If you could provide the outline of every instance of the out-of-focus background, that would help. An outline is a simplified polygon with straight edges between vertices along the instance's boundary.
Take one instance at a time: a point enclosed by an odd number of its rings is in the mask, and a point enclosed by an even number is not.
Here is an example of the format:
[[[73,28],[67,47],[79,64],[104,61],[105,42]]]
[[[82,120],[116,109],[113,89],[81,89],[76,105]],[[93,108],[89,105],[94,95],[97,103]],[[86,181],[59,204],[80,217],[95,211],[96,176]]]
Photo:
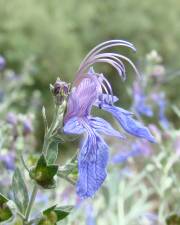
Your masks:
[[[29,103],[28,98],[34,89],[39,90],[42,95],[44,105],[48,107],[50,98],[48,90],[49,84],[54,82],[57,76],[66,81],[70,82],[74,79],[74,75],[82,59],[89,50],[100,42],[111,39],[122,39],[130,41],[137,47],[137,54],[127,53],[130,58],[131,56],[140,68],[141,61],[147,53],[154,49],[158,51],[163,58],[163,62],[167,68],[167,80],[171,76],[176,75],[180,69],[179,63],[180,59],[179,51],[180,35],[180,25],[178,22],[180,19],[180,4],[178,0],[152,0],[148,1],[130,0],[115,0],[95,1],[74,0],[62,1],[54,0],[50,1],[46,0],[41,1],[29,0],[31,1],[17,0],[12,1],[6,0],[0,0],[0,53],[6,58],[8,67],[14,70],[17,74],[22,72],[22,67],[27,60],[33,61],[33,68],[29,75],[33,75],[32,83],[27,88],[27,104]],[[109,67],[104,69],[102,66],[102,72],[108,74],[110,79],[112,78],[109,74],[113,74],[113,81],[117,95],[121,96],[122,103],[126,105],[130,102],[125,91],[127,84],[122,84],[119,79]],[[165,82],[164,86],[171,102],[176,103],[178,99],[177,91],[180,83],[177,79],[170,82]],[[133,79],[134,78],[130,71],[128,75],[128,82]]]
[[[57,77],[67,82],[72,83],[75,77],[75,73],[81,61],[92,48],[101,42],[112,39],[122,39],[132,42],[137,49],[136,54],[126,49],[115,49],[132,59],[142,75],[144,82],[141,88],[144,88],[143,93],[147,99],[148,104],[152,105],[154,112],[153,116],[142,117],[145,124],[154,124],[158,126],[152,129],[157,136],[160,148],[154,152],[159,152],[166,147],[161,146],[164,136],[167,143],[168,149],[173,149],[176,142],[176,132],[179,128],[179,118],[180,56],[179,52],[180,34],[180,0],[106,0],[102,1],[92,0],[69,0],[65,1],[57,0],[0,0],[0,112],[1,120],[5,120],[14,126],[18,120],[23,124],[25,135],[33,130],[33,137],[27,138],[22,146],[22,140],[15,144],[15,148],[22,150],[24,146],[37,152],[40,150],[43,139],[44,130],[42,117],[40,112],[43,104],[46,108],[48,120],[52,119],[53,101],[49,88],[49,84],[54,83]],[[120,99],[120,105],[126,109],[130,108],[136,111],[135,104],[137,103],[135,99],[136,90],[134,82],[140,83],[130,66],[127,64],[127,80],[123,83],[114,70],[105,64],[94,68],[99,72],[103,72],[112,84],[115,93]],[[99,219],[97,224],[101,224],[101,216],[105,211],[102,206],[111,203],[115,214],[124,215],[115,210],[123,205],[122,201],[117,203],[121,205],[116,208],[115,203],[117,191],[106,191],[112,189],[108,185],[116,179],[116,175],[111,175],[107,186],[102,191],[105,196],[104,200],[98,199],[95,205]],[[62,156],[68,157],[72,152],[72,145],[64,144],[61,149]],[[133,186],[140,181],[136,175],[137,180],[130,184],[125,179],[120,185],[120,193],[125,193],[125,185]],[[148,195],[142,198],[142,205],[154,197]],[[121,224],[130,224],[132,218]],[[164,214],[159,213],[158,218],[162,219]],[[110,223],[119,225],[116,219]],[[169,130],[174,130],[169,134],[163,133]],[[168,139],[173,132],[173,138]],[[110,193],[115,198],[109,198]],[[157,128],[161,130],[158,135]],[[160,154],[159,161],[163,158]],[[153,207],[153,213],[157,211]],[[89,207],[87,212],[92,211]],[[167,207],[163,205],[162,210]],[[88,225],[95,224],[89,222]],[[147,222],[142,224],[152,224]],[[71,221],[70,224],[76,224]],[[134,171],[138,171],[137,167]],[[143,190],[147,189],[143,186]]]

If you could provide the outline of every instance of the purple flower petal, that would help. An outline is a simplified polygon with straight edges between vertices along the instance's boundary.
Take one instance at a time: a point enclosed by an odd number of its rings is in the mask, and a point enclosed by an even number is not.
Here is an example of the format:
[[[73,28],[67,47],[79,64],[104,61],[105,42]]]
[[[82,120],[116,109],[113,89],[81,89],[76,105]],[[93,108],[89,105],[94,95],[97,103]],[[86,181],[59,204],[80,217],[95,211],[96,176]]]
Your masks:
[[[108,103],[106,104],[113,103],[114,103],[118,101],[119,99],[119,98],[115,96],[111,96],[107,94],[102,94],[100,95],[99,96],[99,97],[94,104],[94,105],[98,107],[103,103]]]
[[[108,122],[101,118],[97,117],[92,117],[90,120],[90,126],[96,130],[96,131],[101,133],[104,134],[111,136],[112,136],[122,139],[125,137],[121,135],[120,132],[119,132],[112,127]]]
[[[64,132],[68,134],[78,134],[78,135],[83,133],[85,130],[82,124],[82,123],[79,122],[82,120],[77,118],[77,117],[73,117],[67,121],[63,128]]]
[[[87,76],[83,78],[77,87],[74,87],[72,92],[70,96],[68,101],[67,112],[65,117],[65,121],[74,116],[78,116],[81,117],[89,115],[91,109],[94,102],[96,101],[98,94],[100,86],[100,85],[97,80],[96,76]]]
[[[82,198],[92,197],[95,193],[100,187],[104,181],[106,177],[106,169],[108,158],[108,147],[101,137],[91,130],[91,132],[87,134],[87,136],[84,141],[83,145],[81,148],[78,160],[78,167],[79,175],[77,183],[77,194]]]
[[[117,120],[123,128],[124,130],[130,134],[138,137],[147,139],[149,141],[154,143],[155,141],[154,137],[152,135],[147,127],[146,127],[136,120],[132,118],[132,115],[127,113],[129,111],[125,111],[125,110],[118,107],[109,105],[107,104],[103,104],[102,107],[102,109],[112,114]]]

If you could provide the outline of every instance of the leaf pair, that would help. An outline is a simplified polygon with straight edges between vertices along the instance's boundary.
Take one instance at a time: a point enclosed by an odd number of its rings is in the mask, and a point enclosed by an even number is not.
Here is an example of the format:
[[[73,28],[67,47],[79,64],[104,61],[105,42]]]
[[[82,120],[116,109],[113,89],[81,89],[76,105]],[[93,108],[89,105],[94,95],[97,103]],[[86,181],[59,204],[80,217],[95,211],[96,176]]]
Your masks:
[[[166,221],[167,225],[179,225],[180,223],[180,215],[174,214],[170,216],[166,219]]]
[[[7,204],[8,200],[9,201],[6,197],[1,194],[0,195],[0,223],[10,219],[11,218],[13,214],[12,214],[11,210]]]
[[[73,206],[69,206],[59,207],[53,206],[49,208],[44,211],[43,212],[43,216],[41,220],[39,221],[38,225],[48,225],[46,224],[52,225],[56,225],[58,221],[62,220],[69,215],[69,214],[73,208]]]
[[[42,186],[43,188],[48,189],[55,188],[55,182],[54,177],[57,173],[58,169],[58,167],[57,165],[49,164],[48,163],[44,155],[42,154],[37,163],[35,167],[33,167],[30,171],[30,177],[36,181],[38,185]]]

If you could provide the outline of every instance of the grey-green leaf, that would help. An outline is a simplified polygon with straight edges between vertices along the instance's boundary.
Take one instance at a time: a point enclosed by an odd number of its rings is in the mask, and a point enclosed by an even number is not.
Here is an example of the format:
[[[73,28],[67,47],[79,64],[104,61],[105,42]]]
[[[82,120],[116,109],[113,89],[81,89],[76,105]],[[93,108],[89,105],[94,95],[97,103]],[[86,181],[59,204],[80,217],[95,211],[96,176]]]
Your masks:
[[[44,211],[43,212],[43,216],[41,220],[39,221],[38,225],[43,225],[47,224],[56,225],[58,221],[62,220],[68,216],[71,212],[74,207],[75,206],[70,206],[56,207],[56,205],[53,206],[49,208]]]
[[[25,213],[25,211],[27,207],[29,200],[28,191],[22,174],[19,168],[16,168],[15,172],[14,173],[12,183],[12,187],[14,199],[15,202],[20,211],[20,212]]]
[[[58,156],[58,143],[54,142],[52,142],[49,147],[49,148],[46,158],[48,164],[52,164],[55,163],[56,160]]]
[[[55,213],[56,211],[57,217],[57,221],[63,220],[64,218],[68,216],[74,207],[75,206],[62,206],[64,207],[59,207],[54,209]]]
[[[42,114],[45,128],[45,133],[47,133],[48,129],[48,124],[47,120],[45,107],[43,106],[42,110]]]
[[[9,201],[5,196],[0,193],[0,223],[8,220],[11,218],[12,218],[13,214],[11,210],[7,204],[8,200]]]

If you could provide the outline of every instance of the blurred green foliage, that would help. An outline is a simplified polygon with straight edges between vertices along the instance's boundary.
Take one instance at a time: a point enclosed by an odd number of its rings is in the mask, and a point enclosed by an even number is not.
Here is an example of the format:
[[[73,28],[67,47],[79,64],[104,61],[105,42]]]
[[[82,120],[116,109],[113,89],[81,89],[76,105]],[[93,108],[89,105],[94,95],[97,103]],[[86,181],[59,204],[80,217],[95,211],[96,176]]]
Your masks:
[[[31,0],[27,1],[21,0],[0,0],[0,51],[4,53],[8,60],[15,68],[19,68],[20,64],[27,58],[33,55],[37,56],[37,65],[42,76],[41,83],[46,84],[47,80],[53,80],[48,75],[56,76],[60,74],[64,74],[70,79],[81,59],[88,50],[101,41],[113,38],[117,38],[126,39],[133,42],[137,46],[139,54],[142,56],[152,49],[156,49],[165,59],[166,63],[178,65],[178,48],[180,40],[180,31],[178,22],[180,19],[180,2],[177,0],[152,0],[148,1],[130,0],[108,0],[102,1],[72,0],[64,1],[54,0],[50,1],[46,0]]]
[[[128,52],[128,57],[133,57],[135,61],[144,57],[144,55],[155,48],[162,56],[165,64],[168,66],[170,72],[178,70],[180,58],[179,53],[180,33],[180,29],[178,21],[180,20],[180,4],[179,0],[152,0],[148,1],[138,0],[108,0],[100,1],[94,0],[90,1],[84,0],[69,0],[65,1],[55,0],[28,0],[0,0],[0,53],[6,57],[9,66],[19,72],[25,60],[34,57],[36,71],[35,72],[33,89],[39,89],[43,94],[44,102],[45,106],[50,105],[48,87],[50,82],[54,82],[57,76],[69,82],[73,80],[75,72],[82,59],[91,48],[102,41],[110,39],[123,39],[128,40],[134,43],[138,50],[138,54],[132,55]],[[180,84],[176,79],[164,84],[166,91],[171,100],[176,103],[177,99],[176,86],[177,88]],[[115,87],[115,94],[120,95],[123,103],[128,104],[127,94],[125,91],[125,85],[120,85],[118,76],[114,76],[113,82]],[[109,67],[102,67],[102,72],[112,73]]]
[[[36,117],[37,139],[37,147],[31,140],[29,141],[35,145],[34,149],[38,151],[43,135],[43,130],[42,119],[39,105],[35,108],[31,100],[34,90],[39,90],[40,90],[43,98],[43,103],[47,109],[48,117],[51,117],[51,112],[53,104],[48,87],[49,83],[53,83],[58,76],[68,82],[72,82],[75,73],[82,59],[91,48],[103,41],[110,39],[124,39],[133,42],[139,51],[135,55],[130,52],[126,52],[128,57],[133,58],[140,70],[143,71],[143,59],[147,53],[154,49],[158,51],[164,60],[163,63],[165,65],[167,78],[161,87],[166,93],[168,101],[168,118],[177,126],[178,119],[174,115],[171,106],[179,113],[177,92],[180,85],[180,79],[177,79],[180,69],[179,63],[180,61],[179,49],[180,37],[180,0],[107,0],[101,1],[93,0],[89,1],[85,0],[4,0],[0,0],[0,53],[7,59],[7,67],[12,69],[21,74],[25,80],[25,82],[14,81],[14,87],[18,90],[10,89],[9,95],[10,103],[6,100],[8,104],[3,113],[13,108],[10,104],[15,97],[18,96],[14,105],[24,112],[29,111],[37,112],[40,114]],[[132,193],[128,199],[133,201],[129,211],[139,219],[139,209],[145,210],[151,202],[147,202],[152,187],[153,189],[153,194],[157,195],[155,198],[160,204],[159,216],[162,220],[167,207],[166,202],[172,206],[176,214],[176,207],[178,210],[178,201],[176,206],[174,199],[179,198],[179,189],[175,189],[178,194],[174,193],[174,177],[172,177],[172,183],[166,183],[169,179],[173,170],[169,170],[163,171],[164,167],[164,157],[162,161],[161,156],[166,157],[160,153],[165,147],[161,142],[158,155],[154,156],[147,166],[139,169],[143,174],[146,169],[155,169],[152,171],[147,171],[151,182],[151,172],[155,183],[152,184],[150,189],[147,185],[147,179],[138,187],[137,192],[133,192],[137,177],[135,176],[126,183],[126,179],[117,186],[111,187],[118,178],[112,176],[106,181],[113,197],[107,205],[106,213],[113,211],[114,213],[111,217],[107,214],[111,224],[113,220],[118,221],[117,214],[121,219],[124,212],[116,212],[119,205],[126,206],[126,193]],[[115,92],[120,98],[121,105],[128,105],[132,100],[128,94],[126,87],[130,89],[132,85],[131,81],[134,77],[128,74],[128,82],[123,85],[118,76],[109,76],[115,75],[111,68],[106,66],[101,66],[102,70],[113,83]],[[73,143],[70,149],[68,144],[63,145],[64,154],[64,158],[78,146]],[[33,70],[24,69],[24,64],[32,60],[33,62]],[[21,150],[25,148],[26,143],[20,140],[16,146]],[[167,153],[167,159],[173,159],[174,155]],[[100,215],[100,223],[104,224],[104,216]],[[0,77],[0,83],[4,88],[7,84],[2,82],[2,77]],[[169,152],[175,147],[171,144],[168,148]],[[28,82],[26,80],[29,75],[33,75]],[[34,96],[40,98],[39,91]],[[95,203],[97,208],[99,199]],[[156,184],[159,188],[156,192]],[[113,187],[119,188],[113,191]],[[1,112],[3,108],[1,102]],[[34,107],[31,111],[29,107]],[[127,219],[129,215],[123,217]],[[176,155],[174,159],[178,159]],[[61,184],[59,188],[63,188]],[[132,188],[132,192],[128,191]],[[117,196],[120,196],[117,201]]]

